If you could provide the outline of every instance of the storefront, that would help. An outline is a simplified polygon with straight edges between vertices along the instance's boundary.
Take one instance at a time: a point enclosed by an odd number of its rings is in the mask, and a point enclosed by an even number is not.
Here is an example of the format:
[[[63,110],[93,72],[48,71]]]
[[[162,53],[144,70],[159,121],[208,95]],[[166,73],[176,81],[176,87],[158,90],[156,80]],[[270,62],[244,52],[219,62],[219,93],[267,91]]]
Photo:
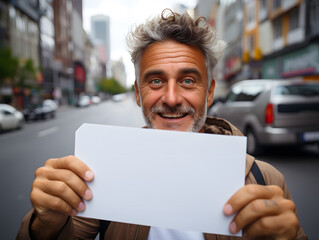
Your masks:
[[[276,58],[265,61],[262,66],[262,78],[267,79],[297,78],[301,78],[305,80],[319,80],[319,44],[312,44],[303,48],[283,55]]]
[[[81,93],[85,93],[86,89],[85,87],[86,83],[86,74],[84,66],[81,62],[75,62],[74,65],[74,91],[77,98]]]

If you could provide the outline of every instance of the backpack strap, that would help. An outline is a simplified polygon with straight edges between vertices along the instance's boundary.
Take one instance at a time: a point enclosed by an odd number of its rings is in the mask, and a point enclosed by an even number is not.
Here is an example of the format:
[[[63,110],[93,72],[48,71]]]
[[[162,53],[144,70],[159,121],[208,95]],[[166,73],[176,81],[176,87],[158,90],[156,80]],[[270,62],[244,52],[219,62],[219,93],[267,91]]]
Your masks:
[[[256,180],[259,185],[266,185],[264,178],[260,170],[260,169],[255,161],[254,162],[250,171],[251,171]]]
[[[105,236],[105,234],[110,223],[110,221],[104,220],[100,220],[99,234],[99,238],[100,240],[104,240]]]

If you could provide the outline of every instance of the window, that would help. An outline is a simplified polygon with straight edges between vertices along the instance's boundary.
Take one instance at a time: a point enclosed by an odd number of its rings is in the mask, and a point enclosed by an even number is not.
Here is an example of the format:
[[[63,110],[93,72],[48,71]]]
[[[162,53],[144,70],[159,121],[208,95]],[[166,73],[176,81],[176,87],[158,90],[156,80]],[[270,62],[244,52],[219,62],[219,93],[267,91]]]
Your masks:
[[[249,52],[252,52],[254,49],[254,35],[250,35],[248,38],[248,46]]]
[[[273,10],[276,10],[280,8],[281,4],[281,0],[273,0]]]
[[[319,32],[319,0],[312,0],[310,3],[310,22],[311,30],[312,34],[317,33]]]
[[[261,21],[265,19],[267,16],[268,8],[267,4],[267,0],[260,0],[260,5],[259,14],[259,18]]]
[[[319,85],[313,84],[305,84],[301,85],[294,85],[280,86],[276,87],[276,92],[275,90],[276,95],[286,95],[305,96],[319,96]]]
[[[249,2],[249,4],[247,4],[247,24],[250,25],[255,23],[255,2],[253,1],[254,2]]]
[[[241,91],[241,88],[238,86],[236,86],[232,88],[230,93],[228,94],[226,98],[226,102],[232,102],[236,101],[237,98]]]
[[[263,9],[267,9],[267,0],[260,0],[260,8]]]
[[[254,101],[259,95],[261,93],[264,91],[265,87],[264,85],[246,85],[248,86],[243,86],[243,88],[241,92],[238,96],[237,101]]]
[[[249,102],[253,101],[265,90],[265,86],[261,84],[257,85],[246,85],[239,87],[241,86],[235,86],[227,97],[226,100],[226,102]]]
[[[292,9],[289,14],[289,31],[292,31],[299,28],[299,7],[295,7],[297,8]]]
[[[282,37],[282,19],[280,16],[279,18],[275,19],[273,23],[274,33],[274,39],[278,39]]]

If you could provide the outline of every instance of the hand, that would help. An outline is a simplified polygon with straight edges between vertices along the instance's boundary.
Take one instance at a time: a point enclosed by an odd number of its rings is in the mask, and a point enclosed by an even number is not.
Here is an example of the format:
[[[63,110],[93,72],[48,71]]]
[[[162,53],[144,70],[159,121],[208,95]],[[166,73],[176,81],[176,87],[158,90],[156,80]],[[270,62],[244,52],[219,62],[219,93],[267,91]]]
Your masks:
[[[284,198],[284,194],[281,188],[277,186],[264,186],[252,184],[251,185],[247,185],[242,188],[233,195],[224,206],[224,213],[229,216],[237,212],[237,214],[230,224],[230,232],[235,233],[244,228],[244,236],[248,239],[253,239],[266,236],[271,237],[271,239],[284,240],[292,239],[296,236],[299,226],[299,222],[297,218],[295,204],[290,200]]]
[[[89,200],[92,198],[92,193],[84,181],[93,181],[94,175],[87,165],[77,158],[73,156],[68,156],[57,159],[49,159],[44,166],[36,170],[35,177],[33,184],[31,195],[31,201],[36,213],[36,217],[32,224],[31,228],[33,235],[37,235],[40,231],[43,235],[43,227],[44,225],[48,231],[45,236],[46,239],[60,231],[70,215],[76,215],[78,211],[82,211],[85,209],[85,205],[82,199]],[[50,225],[50,229],[47,228]]]

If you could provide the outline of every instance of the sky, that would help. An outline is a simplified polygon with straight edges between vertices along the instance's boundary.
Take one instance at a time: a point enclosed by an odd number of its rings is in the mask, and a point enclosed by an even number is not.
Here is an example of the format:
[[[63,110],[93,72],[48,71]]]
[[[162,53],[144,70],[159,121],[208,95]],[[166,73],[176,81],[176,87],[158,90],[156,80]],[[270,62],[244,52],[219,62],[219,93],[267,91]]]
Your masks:
[[[195,8],[197,0],[160,0],[156,1],[148,0],[83,0],[83,25],[87,33],[90,33],[90,18],[94,15],[103,14],[110,17],[110,27],[111,49],[111,60],[118,60],[122,58],[126,68],[127,84],[128,87],[132,85],[135,79],[134,74],[134,68],[129,55],[126,44],[125,39],[126,34],[135,26],[143,22],[151,16],[159,15],[163,9],[168,8],[173,9],[176,4],[183,4],[190,8]]]

